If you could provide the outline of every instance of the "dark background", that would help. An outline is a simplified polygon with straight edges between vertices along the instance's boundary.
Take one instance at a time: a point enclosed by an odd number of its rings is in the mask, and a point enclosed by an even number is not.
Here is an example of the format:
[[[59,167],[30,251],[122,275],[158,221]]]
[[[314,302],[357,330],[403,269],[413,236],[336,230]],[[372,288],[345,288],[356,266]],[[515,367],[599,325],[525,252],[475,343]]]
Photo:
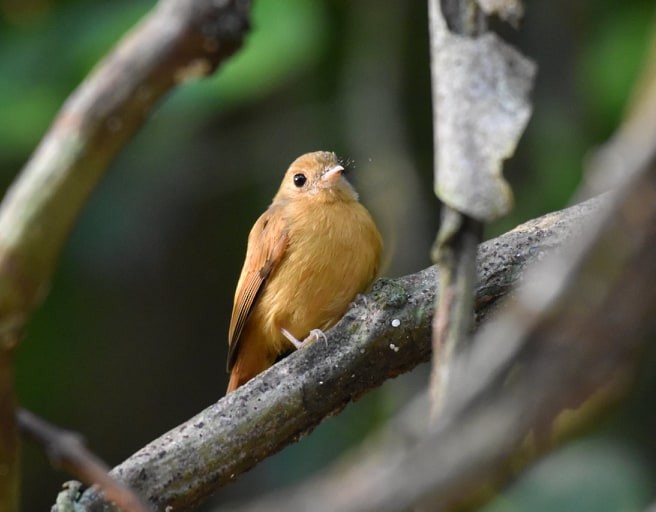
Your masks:
[[[17,382],[20,403],[52,421],[85,434],[91,448],[113,466],[143,445],[223,396],[225,388],[226,335],[234,289],[243,258],[248,229],[270,201],[288,164],[301,153],[320,149],[333,150],[353,163],[353,181],[381,226],[387,249],[385,276],[399,276],[429,265],[429,250],[439,219],[439,206],[432,193],[432,138],[426,1],[255,0],[252,29],[243,51],[213,78],[186,85],[170,95],[114,163],[84,211],[64,251],[49,295],[32,319],[18,357]],[[539,64],[533,117],[506,174],[515,189],[517,206],[512,215],[490,227],[488,237],[504,231],[522,221],[566,205],[582,176],[586,154],[610,135],[619,122],[654,35],[654,1],[558,0],[527,3],[527,15],[519,31],[503,28],[503,33]],[[154,4],[138,0],[0,0],[0,183],[7,188],[26,161],[63,101],[107,50]],[[640,381],[642,390],[589,434],[540,462],[488,507],[487,511],[544,510],[600,511],[639,510],[652,500],[656,458],[653,407],[645,406],[656,372],[646,371]],[[217,493],[215,503],[244,498],[303,478],[375,429],[426,381],[426,367],[388,383],[320,426],[315,432]],[[26,442],[23,451],[24,511],[48,510],[60,486],[69,476],[52,470],[40,449]]]

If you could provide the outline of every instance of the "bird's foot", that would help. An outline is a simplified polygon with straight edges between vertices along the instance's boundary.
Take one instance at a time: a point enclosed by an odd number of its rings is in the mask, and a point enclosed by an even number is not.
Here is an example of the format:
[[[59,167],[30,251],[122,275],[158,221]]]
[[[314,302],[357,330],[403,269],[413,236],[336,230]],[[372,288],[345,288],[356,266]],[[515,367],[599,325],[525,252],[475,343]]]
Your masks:
[[[311,330],[309,334],[305,339],[301,341],[292,335],[289,331],[284,328],[281,329],[282,334],[298,349],[320,338],[322,338],[327,345],[327,338],[325,334],[319,329],[315,329]]]

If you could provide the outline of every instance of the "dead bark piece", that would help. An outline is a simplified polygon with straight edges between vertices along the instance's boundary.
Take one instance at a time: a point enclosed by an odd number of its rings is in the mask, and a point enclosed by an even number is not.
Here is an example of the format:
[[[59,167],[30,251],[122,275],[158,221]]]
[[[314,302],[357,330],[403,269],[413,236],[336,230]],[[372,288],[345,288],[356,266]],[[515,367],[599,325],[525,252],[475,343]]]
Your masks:
[[[512,155],[531,114],[531,106],[528,98],[536,70],[533,63],[492,33],[473,38],[449,33],[438,7],[431,7],[431,18],[438,16],[437,30],[431,39],[432,75],[435,103],[433,112],[437,122],[435,131],[436,161],[435,191],[438,197],[449,206],[477,220],[489,222],[507,213],[513,205],[512,193],[502,174],[502,162]]]

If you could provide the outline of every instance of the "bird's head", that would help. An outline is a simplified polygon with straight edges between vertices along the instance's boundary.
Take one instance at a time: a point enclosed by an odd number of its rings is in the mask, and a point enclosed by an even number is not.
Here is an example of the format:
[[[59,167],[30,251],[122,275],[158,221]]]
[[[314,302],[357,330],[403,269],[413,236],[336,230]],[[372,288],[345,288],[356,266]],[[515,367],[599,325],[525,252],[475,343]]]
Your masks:
[[[344,168],[339,162],[335,154],[331,152],[318,151],[301,155],[293,162],[285,174],[282,184],[274,200],[292,200],[296,198],[304,197],[324,202],[341,201],[357,201],[358,195],[344,176]]]

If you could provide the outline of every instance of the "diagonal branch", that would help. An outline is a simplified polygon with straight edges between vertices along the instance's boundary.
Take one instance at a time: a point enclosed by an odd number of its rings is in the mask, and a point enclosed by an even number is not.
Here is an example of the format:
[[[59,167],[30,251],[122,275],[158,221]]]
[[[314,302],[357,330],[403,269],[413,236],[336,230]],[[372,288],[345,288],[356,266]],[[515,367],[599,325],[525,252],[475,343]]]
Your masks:
[[[377,458],[395,461],[377,472],[362,473],[363,468],[371,468],[370,460],[362,459],[353,467],[312,490],[312,503],[327,502],[324,497],[348,484],[350,501],[342,507],[332,499],[328,508],[313,506],[313,510],[371,511],[422,510],[458,510],[475,500],[490,499],[489,486],[503,483],[522,466],[564,434],[559,429],[577,428],[624,395],[640,367],[641,358],[656,330],[653,312],[656,305],[656,293],[653,285],[656,274],[656,166],[650,176],[636,184],[632,194],[600,218],[604,225],[603,234],[592,243],[581,244],[527,278],[527,285],[518,292],[519,300],[475,337],[473,348],[454,361],[453,384],[442,424],[426,438],[396,455],[377,451]],[[288,491],[284,503],[286,512],[304,510]],[[282,510],[273,499],[267,499],[267,510]],[[571,410],[583,406],[576,417]]]
[[[432,268],[398,279],[377,281],[371,293],[358,299],[337,326],[327,333],[328,344],[316,343],[292,355],[188,421],[160,437],[114,468],[113,475],[134,489],[158,509],[190,510],[216,490],[259,462],[310,431],[325,417],[339,411],[348,403],[389,378],[411,369],[430,356],[430,327],[433,310],[436,271]],[[527,265],[579,234],[583,221],[598,213],[604,199],[594,200],[530,222],[480,246],[478,262],[477,311],[482,315],[490,311],[521,277]],[[97,491],[90,489],[76,502],[77,510],[116,510],[104,503]]]
[[[471,505],[491,498],[491,488],[502,483],[564,435],[569,435],[624,395],[640,367],[641,357],[656,332],[656,287],[656,157],[631,187],[603,200],[612,206],[598,210],[590,222],[578,223],[575,239],[556,254],[528,271],[525,279],[494,320],[486,323],[473,338],[471,346],[454,358],[449,391],[440,422],[431,429],[421,428],[428,425],[426,397],[419,398],[410,411],[399,416],[382,437],[301,486],[265,496],[242,507],[230,507],[241,512],[270,511],[299,512],[310,509],[314,512],[395,512],[399,510],[469,510]],[[547,216],[520,230],[529,238],[545,236],[540,227],[550,226],[555,217]],[[494,241],[492,247],[503,253],[508,248],[505,235]]]
[[[125,512],[145,512],[149,509],[132,491],[108,475],[109,469],[105,463],[87,449],[80,435],[74,432],[62,429],[46,421],[25,409],[18,409],[17,414],[17,420],[19,428],[22,434],[36,442],[44,448],[53,466],[66,471],[73,475],[78,477],[87,485],[98,485],[109,500],[115,503]]]
[[[531,270],[495,320],[486,324],[473,339],[471,347],[453,360],[452,381],[442,422],[427,434],[427,397],[421,396],[391,422],[378,437],[337,464],[294,489],[269,495],[235,509],[244,512],[262,510],[292,512],[306,510],[372,511],[469,509],[473,503],[489,500],[491,487],[505,482],[530,460],[577,430],[622,397],[640,369],[641,358],[656,333],[656,265],[656,146],[651,138],[643,136],[656,121],[656,80],[649,74],[644,97],[608,144],[599,152],[583,191],[587,193],[614,185],[618,191],[602,200],[610,207],[597,210],[592,222],[579,222],[572,242],[563,251]],[[541,230],[556,220],[549,215],[513,230],[526,232],[528,239],[552,235]],[[506,234],[494,242],[495,250],[515,249],[505,245]],[[624,154],[627,158],[609,158]],[[487,294],[478,292],[479,300]]]

